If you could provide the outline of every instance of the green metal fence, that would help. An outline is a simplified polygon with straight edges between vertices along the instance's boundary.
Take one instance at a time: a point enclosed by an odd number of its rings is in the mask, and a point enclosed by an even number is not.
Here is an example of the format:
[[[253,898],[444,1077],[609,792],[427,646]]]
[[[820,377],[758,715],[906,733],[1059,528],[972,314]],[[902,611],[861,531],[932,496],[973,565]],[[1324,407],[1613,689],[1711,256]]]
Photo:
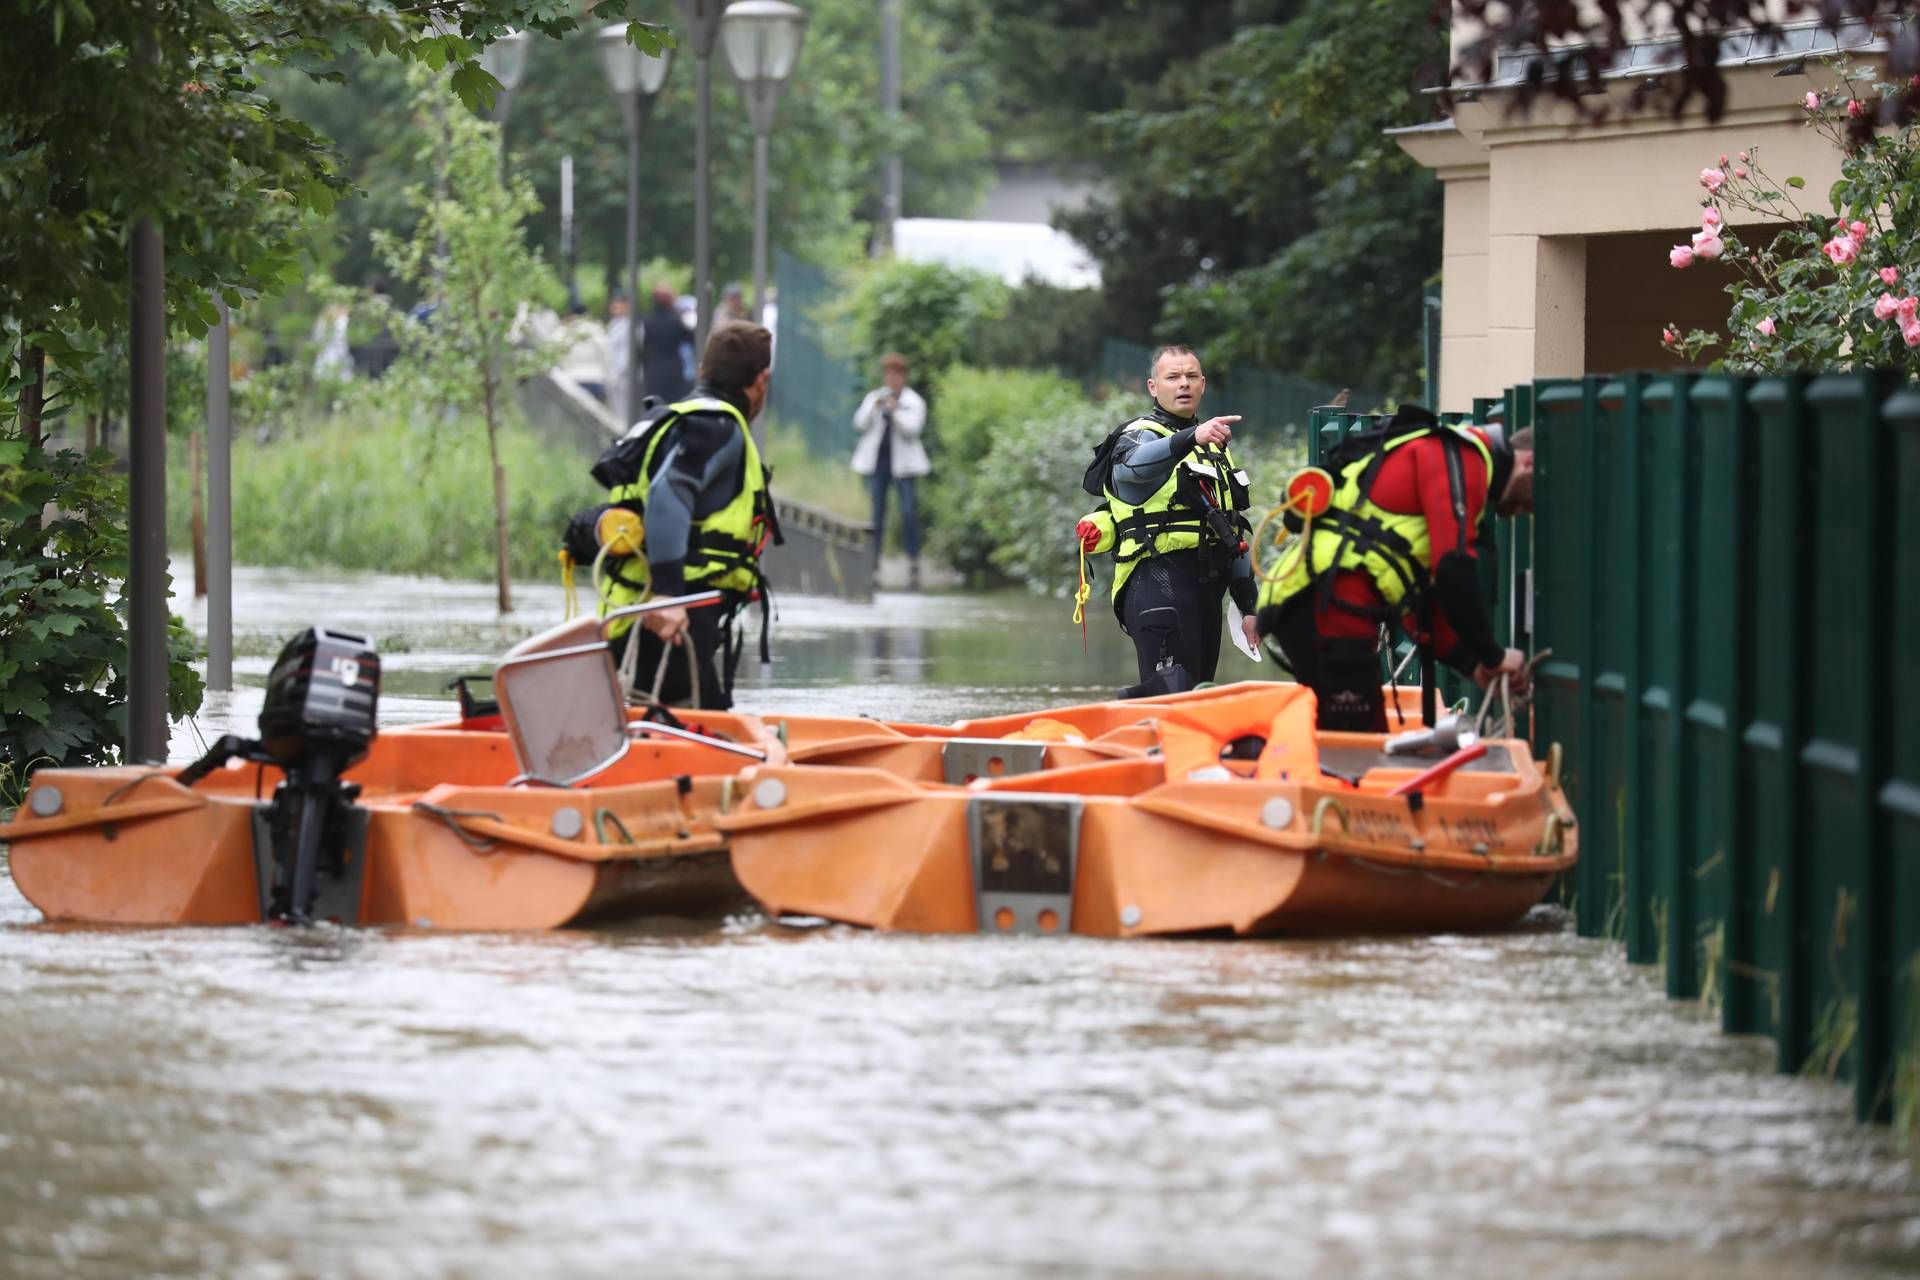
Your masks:
[[[869,380],[878,378],[839,356],[828,339],[821,319],[831,308],[835,290],[828,274],[816,265],[782,252],[776,255],[775,279],[779,304],[770,409],[782,429],[798,428],[811,455],[828,458],[850,458],[856,438],[849,423]]]
[[[1802,379],[1670,374],[1537,382],[1536,646],[1552,652],[1540,670],[1534,742],[1563,746],[1568,791],[1582,822],[1581,861],[1573,888],[1581,933],[1622,937],[1632,961],[1663,964],[1670,994],[1717,1005],[1728,1031],[1773,1034],[1782,1069],[1833,1072],[1853,1080],[1859,1114],[1881,1119],[1912,1080],[1914,968],[1920,961],[1920,703],[1920,672],[1894,648],[1920,621],[1920,392],[1871,373]]]

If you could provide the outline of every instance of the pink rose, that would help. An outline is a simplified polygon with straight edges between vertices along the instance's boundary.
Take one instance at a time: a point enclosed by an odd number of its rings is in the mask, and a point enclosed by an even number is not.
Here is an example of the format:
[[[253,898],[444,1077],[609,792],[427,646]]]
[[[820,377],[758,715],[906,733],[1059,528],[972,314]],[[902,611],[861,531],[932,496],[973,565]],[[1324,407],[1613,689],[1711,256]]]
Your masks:
[[[1757,331],[1766,336],[1772,337],[1778,330],[1773,316],[1766,316],[1756,326]]]
[[[1698,258],[1708,260],[1718,259],[1724,251],[1724,243],[1717,234],[1709,230],[1704,230],[1693,238],[1693,255]]]
[[[1719,156],[1719,166],[1723,168],[1726,167],[1729,162],[1729,158],[1727,154],[1724,153]]]
[[[1669,258],[1671,267],[1678,269],[1688,268],[1694,260],[1694,249],[1684,245],[1677,245],[1672,247]]]
[[[1708,206],[1703,211],[1701,217],[1703,228],[1718,228],[1722,223],[1722,216],[1714,206]]]
[[[1858,245],[1863,245],[1869,230],[1868,225],[1862,221],[1855,220],[1848,226],[1848,236]]]
[[[1902,324],[1901,333],[1906,345],[1910,348],[1920,346],[1920,321],[1910,321]]]
[[[1737,153],[1736,158],[1742,163],[1746,163],[1750,161],[1750,153],[1744,150]]]
[[[1878,273],[1883,282],[1890,286],[1897,284],[1900,277],[1899,269],[1892,267],[1882,267]]]
[[[1899,309],[1899,302],[1891,293],[1883,293],[1875,302],[1873,312],[1875,318],[1884,321],[1895,315]]]
[[[1864,114],[1865,106],[1858,98],[1850,99],[1847,105],[1847,115],[1852,118],[1857,118]]]
[[[1837,236],[1824,245],[1822,250],[1835,265],[1846,265],[1856,260],[1860,247],[1848,236]]]
[[[1672,345],[1678,343],[1680,336],[1676,330],[1670,327],[1663,328],[1661,337],[1663,345]]]
[[[1899,299],[1897,303],[1897,312],[1903,325],[1913,322],[1920,317],[1920,297],[1908,296]]]
[[[1726,180],[1726,175],[1721,169],[1715,168],[1702,169],[1699,182],[1711,193],[1716,191]]]
[[[1736,166],[1733,171],[1734,176],[1739,179],[1744,179],[1748,177],[1748,171],[1744,167]]]
[[[1820,95],[1816,92],[1810,91],[1805,95],[1804,102],[1804,106],[1808,111],[1818,110],[1821,104],[1820,99]]]

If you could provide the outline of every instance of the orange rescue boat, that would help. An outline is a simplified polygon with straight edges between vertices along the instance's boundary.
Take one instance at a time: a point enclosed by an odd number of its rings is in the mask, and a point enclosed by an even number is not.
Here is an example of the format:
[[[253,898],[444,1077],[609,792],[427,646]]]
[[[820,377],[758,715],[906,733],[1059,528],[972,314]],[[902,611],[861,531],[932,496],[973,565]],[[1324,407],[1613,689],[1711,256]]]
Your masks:
[[[362,638],[319,630],[293,642],[271,675],[261,743],[228,738],[196,766],[39,770],[15,819],[0,829],[17,887],[49,920],[121,924],[232,924],[274,919],[489,930],[552,928],[588,919],[638,914],[704,914],[746,904],[713,819],[730,804],[740,766],[751,761],[785,761],[784,746],[750,716],[730,722],[736,741],[654,725],[628,725],[611,659],[592,618],[536,636],[511,652],[494,677],[505,723],[492,732],[430,726],[372,733],[379,664]]]
[[[937,742],[841,747],[836,765],[754,766],[742,775],[746,801],[716,821],[731,838],[735,871],[744,887],[773,914],[801,914],[878,928],[928,932],[1078,933],[1107,936],[1213,933],[1445,931],[1494,927],[1516,919],[1541,900],[1578,854],[1574,820],[1551,768],[1541,769],[1523,741],[1449,742],[1395,753],[1383,735],[1315,733],[1312,693],[1287,684],[1240,684],[1181,698],[1048,713],[1049,718],[1125,735],[1149,728],[1155,754],[1122,753],[1053,769],[1001,742],[1000,768],[958,786],[930,777]],[[846,757],[883,750],[875,768]]]

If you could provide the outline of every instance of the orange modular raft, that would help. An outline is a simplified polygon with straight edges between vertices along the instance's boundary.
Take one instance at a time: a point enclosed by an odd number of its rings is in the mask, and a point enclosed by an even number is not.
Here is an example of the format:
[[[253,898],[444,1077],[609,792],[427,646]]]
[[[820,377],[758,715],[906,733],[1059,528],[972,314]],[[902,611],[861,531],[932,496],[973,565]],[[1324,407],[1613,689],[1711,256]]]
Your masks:
[[[806,753],[836,763],[752,767],[741,776],[747,798],[716,824],[731,837],[735,872],[746,889],[774,914],[803,914],[879,928],[929,932],[1079,933],[1097,935],[1461,930],[1497,926],[1524,915],[1577,856],[1576,825],[1557,782],[1519,740],[1479,744],[1480,756],[1424,781],[1442,755],[1390,755],[1381,735],[1314,733],[1312,696],[1298,686],[1243,684],[1151,704],[1124,703],[1046,713],[1110,735],[1067,746],[1109,756],[1053,768],[1006,741],[998,770],[984,769],[962,786],[933,779],[936,743],[870,740]],[[1143,728],[1154,738],[1154,754],[1134,750]]]
[[[368,815],[350,900],[330,902],[319,915],[367,924],[488,930],[553,928],[585,919],[637,914],[707,914],[745,903],[713,819],[730,803],[741,756],[693,742],[640,740],[582,789],[506,785],[520,770],[505,733],[400,729],[379,735],[366,758],[343,776],[363,789],[355,807]],[[188,789],[175,781],[179,768],[42,769],[14,822],[1,828],[17,887],[49,920],[128,924],[231,924],[263,919],[255,826],[282,775],[274,766],[250,765],[216,771]],[[780,745],[747,721],[742,736],[781,759]]]

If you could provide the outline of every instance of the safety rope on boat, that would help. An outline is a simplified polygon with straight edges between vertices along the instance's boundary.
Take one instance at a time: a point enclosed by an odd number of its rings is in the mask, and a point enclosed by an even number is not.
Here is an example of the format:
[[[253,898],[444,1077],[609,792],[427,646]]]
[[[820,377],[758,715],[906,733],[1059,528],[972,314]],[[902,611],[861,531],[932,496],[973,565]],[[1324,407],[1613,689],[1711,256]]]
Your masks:
[[[457,810],[421,801],[414,801],[411,808],[440,819],[466,845],[477,852],[487,852],[496,847],[496,843],[491,837],[476,835],[460,825],[459,818],[486,818],[503,825],[505,820],[501,815],[487,811]]]
[[[112,805],[143,783],[154,778],[167,776],[167,771],[164,767],[155,769],[134,778],[107,795],[101,804],[102,808]]]
[[[633,837],[619,816],[610,809],[603,807],[596,810],[594,814],[595,834],[602,846],[613,843],[607,837],[605,824],[609,822],[617,829],[622,843],[631,846],[638,843]]]

